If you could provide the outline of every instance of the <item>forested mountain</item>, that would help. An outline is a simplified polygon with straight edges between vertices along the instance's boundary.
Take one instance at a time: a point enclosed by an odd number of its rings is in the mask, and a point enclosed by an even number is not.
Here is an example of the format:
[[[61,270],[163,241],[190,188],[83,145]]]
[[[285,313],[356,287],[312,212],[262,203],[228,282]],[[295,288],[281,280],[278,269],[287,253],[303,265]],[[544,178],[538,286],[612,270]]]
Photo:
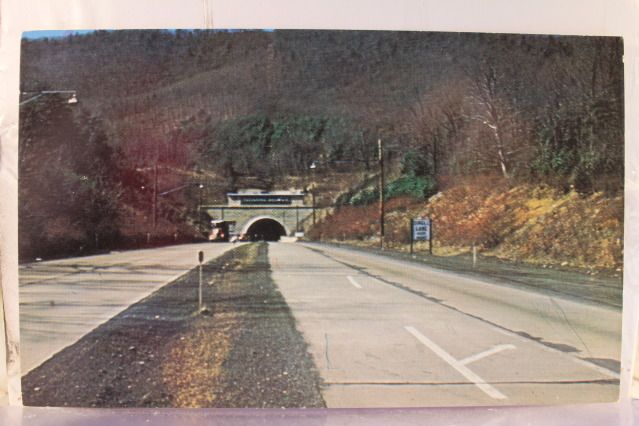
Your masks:
[[[419,177],[428,192],[463,175],[498,174],[505,179],[543,181],[566,190],[572,187],[581,192],[621,191],[623,183],[623,92],[622,41],[616,38],[409,32],[354,31],[98,31],[59,39],[23,40],[21,91],[76,90],[79,104],[54,113],[53,100],[21,107],[21,196],[25,199],[42,186],[43,174],[25,172],[30,166],[50,162],[51,150],[69,143],[69,137],[43,127],[77,128],[77,154],[98,155],[114,167],[82,174],[71,160],[60,160],[60,168],[105,190],[106,198],[142,211],[149,198],[139,190],[148,187],[157,168],[163,189],[199,180],[205,176],[217,185],[207,185],[205,201],[219,201],[224,191],[251,183],[266,187],[281,185],[288,177],[307,175],[310,162],[320,160],[324,174],[350,163],[353,169],[370,168],[376,159],[376,139],[381,138],[387,143],[389,158],[396,160],[405,176]],[[173,210],[168,205],[159,215],[173,223],[186,219],[185,208]],[[188,205],[198,194],[188,187],[184,194],[175,194],[174,205]],[[96,135],[105,148],[81,148],[90,141]]]

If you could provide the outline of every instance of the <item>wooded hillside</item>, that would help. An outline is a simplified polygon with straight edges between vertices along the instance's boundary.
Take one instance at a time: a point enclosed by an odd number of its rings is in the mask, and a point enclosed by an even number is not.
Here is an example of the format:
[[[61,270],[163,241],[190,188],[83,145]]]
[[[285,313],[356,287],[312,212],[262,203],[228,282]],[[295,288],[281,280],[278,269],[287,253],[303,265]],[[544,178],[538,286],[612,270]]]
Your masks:
[[[158,210],[161,231],[168,235],[195,233],[198,191],[188,184],[205,181],[204,202],[222,201],[223,192],[243,186],[277,187],[291,182],[291,176],[313,181],[308,165],[317,160],[319,178],[342,172],[375,171],[377,138],[385,140],[388,160],[414,195],[425,197],[465,176],[496,174],[509,181],[544,182],[563,191],[619,193],[623,188],[623,46],[619,38],[366,31],[99,31],[86,35],[23,41],[21,91],[77,90],[78,105],[60,107],[56,96],[21,107],[21,249],[24,256],[34,256],[62,234],[85,245],[122,244],[123,237],[149,232],[149,191],[157,169],[160,190],[187,184],[186,188],[163,198]],[[43,238],[54,224],[61,229]]]

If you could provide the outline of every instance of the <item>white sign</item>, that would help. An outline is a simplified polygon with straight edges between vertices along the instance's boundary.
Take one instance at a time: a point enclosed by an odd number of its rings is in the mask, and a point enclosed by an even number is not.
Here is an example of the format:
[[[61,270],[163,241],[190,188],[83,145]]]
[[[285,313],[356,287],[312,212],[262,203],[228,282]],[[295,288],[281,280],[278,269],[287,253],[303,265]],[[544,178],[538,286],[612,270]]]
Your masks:
[[[431,220],[428,218],[424,219],[413,219],[413,228],[412,230],[413,234],[413,241],[429,241],[431,238]]]

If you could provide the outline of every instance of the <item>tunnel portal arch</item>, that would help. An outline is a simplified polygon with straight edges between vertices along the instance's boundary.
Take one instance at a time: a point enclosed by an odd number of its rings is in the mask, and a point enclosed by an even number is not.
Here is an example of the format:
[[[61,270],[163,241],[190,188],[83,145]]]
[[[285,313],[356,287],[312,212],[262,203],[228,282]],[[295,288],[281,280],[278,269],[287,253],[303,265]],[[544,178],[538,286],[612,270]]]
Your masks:
[[[278,241],[283,236],[289,235],[289,231],[284,224],[283,224],[278,220],[269,216],[259,216],[252,218],[245,223],[240,234],[248,236],[251,240],[257,240]]]

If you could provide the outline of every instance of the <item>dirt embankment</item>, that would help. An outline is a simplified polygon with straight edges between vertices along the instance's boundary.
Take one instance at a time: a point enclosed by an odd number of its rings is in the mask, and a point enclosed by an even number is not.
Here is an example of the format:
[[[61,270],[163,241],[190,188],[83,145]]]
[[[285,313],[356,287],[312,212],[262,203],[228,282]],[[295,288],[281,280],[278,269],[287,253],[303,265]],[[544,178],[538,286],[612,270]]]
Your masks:
[[[426,202],[421,202],[408,198],[391,199],[386,206],[386,241],[388,246],[403,251],[408,251],[410,218],[430,216],[434,223],[434,253],[441,256],[456,255],[469,252],[475,244],[481,254],[511,260],[549,266],[554,265],[577,267],[590,270],[607,269],[620,274],[623,262],[623,195],[610,196],[600,193],[582,195],[575,192],[564,193],[546,186],[525,184],[513,185],[498,179],[478,179],[472,182],[456,185],[441,192]],[[374,204],[360,207],[344,207],[327,218],[309,233],[309,237],[331,241],[348,241],[357,245],[376,245],[379,228],[378,206]]]
[[[266,243],[242,245],[204,266],[204,303],[211,311],[207,315],[197,314],[198,272],[194,270],[127,309],[24,376],[22,382],[25,405],[40,406],[113,407],[323,407],[324,403],[319,390],[320,379],[302,336],[297,330],[289,308],[270,276]]]

